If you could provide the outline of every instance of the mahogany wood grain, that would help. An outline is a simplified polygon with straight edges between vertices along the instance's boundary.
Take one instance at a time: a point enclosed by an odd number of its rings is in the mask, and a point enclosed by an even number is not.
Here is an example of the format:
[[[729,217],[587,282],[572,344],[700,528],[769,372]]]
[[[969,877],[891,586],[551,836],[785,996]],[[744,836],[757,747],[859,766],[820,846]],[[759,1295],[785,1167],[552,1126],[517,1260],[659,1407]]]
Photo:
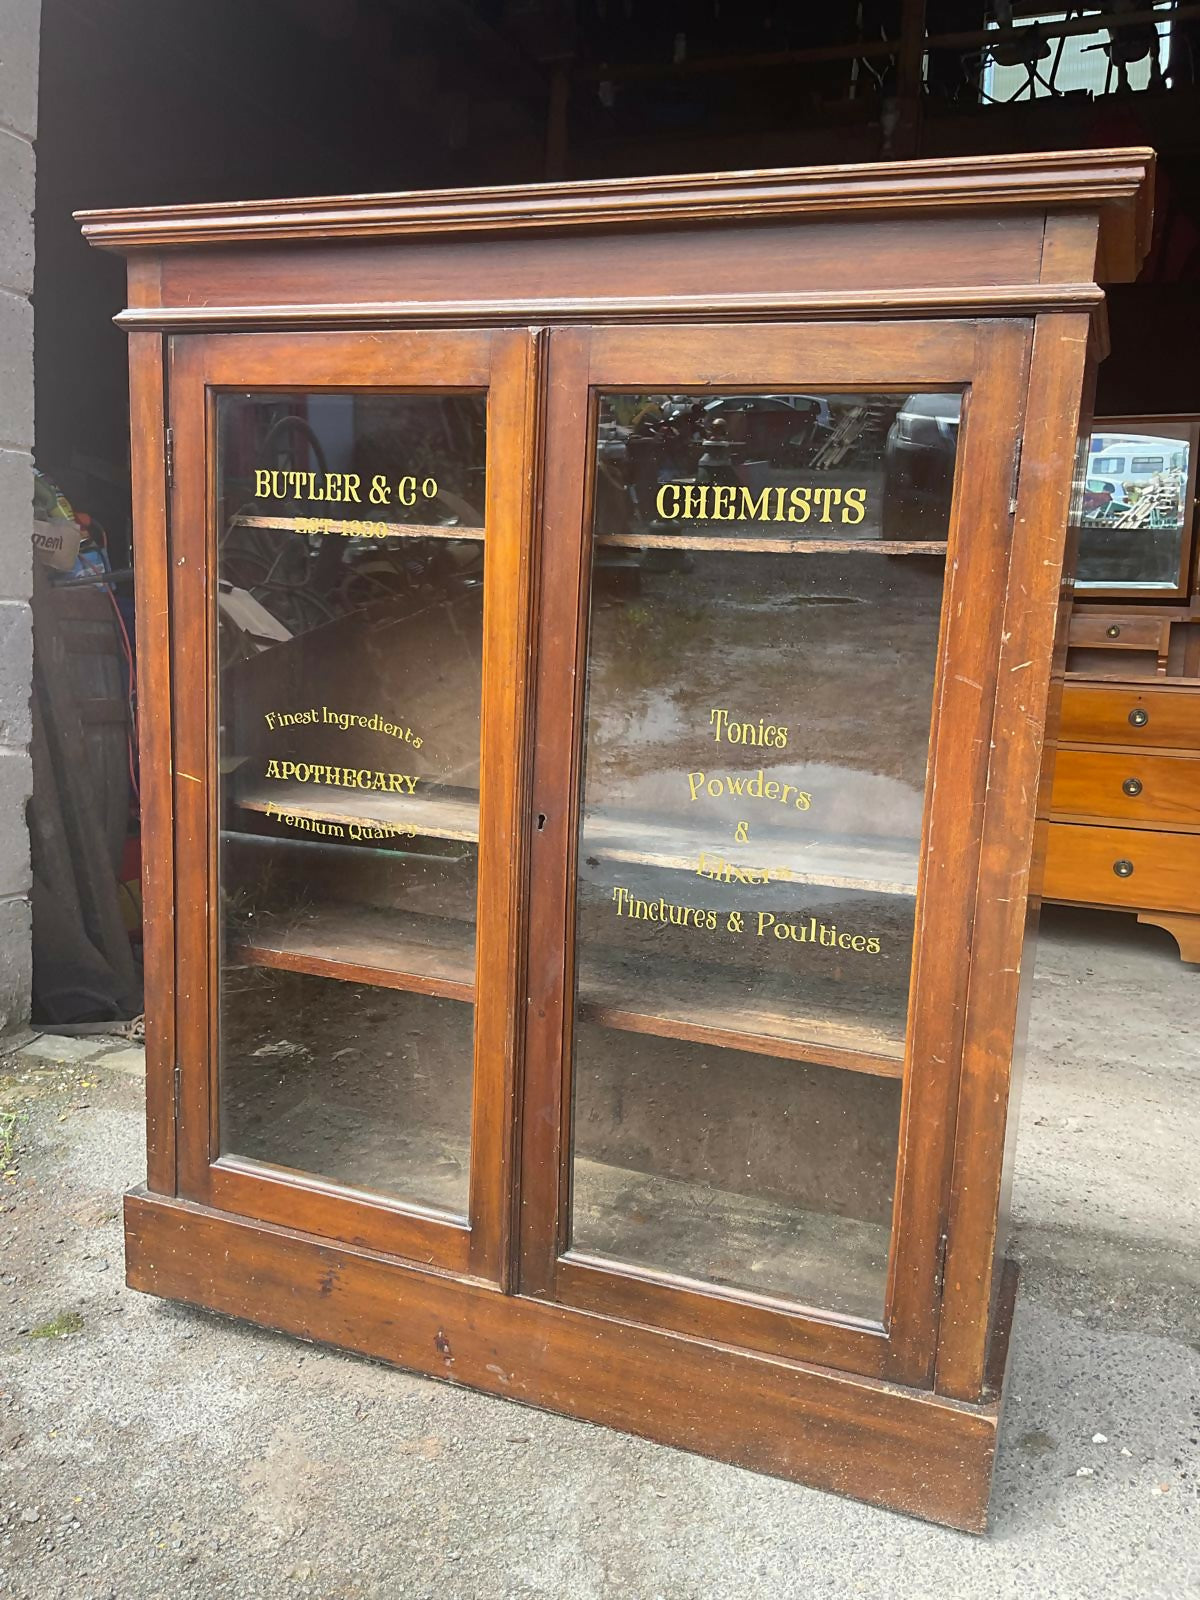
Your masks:
[[[511,1280],[513,1212],[517,1154],[516,1097],[525,1008],[524,895],[528,771],[526,751],[533,572],[533,478],[525,466],[533,457],[536,436],[538,344],[534,334],[523,331],[491,334],[491,386],[489,390],[487,484],[488,553],[485,565],[478,920],[477,924],[475,1085],[472,1115],[472,1271],[508,1286]],[[429,352],[440,355],[440,340]]]
[[[886,1377],[891,1360],[887,1333],[881,1324],[823,1308],[741,1291],[734,1292],[668,1272],[626,1263],[616,1272],[612,1260],[573,1250],[565,1253],[555,1269],[557,1303],[625,1322],[658,1327],[688,1336],[713,1340],[733,1348],[791,1360],[815,1361],[837,1370],[878,1378]]]
[[[779,222],[768,228],[731,225],[642,232],[614,231],[592,235],[411,240],[402,251],[403,275],[398,277],[395,246],[370,240],[308,248],[257,243],[167,256],[163,262],[163,295],[167,307],[327,304],[334,283],[340,304],[406,303],[415,307],[486,301],[528,308],[542,304],[549,310],[580,299],[651,301],[646,285],[664,283],[671,301],[692,297],[709,304],[725,295],[795,297],[835,285],[841,294],[966,287],[975,284],[1026,286],[1038,283],[1042,228],[1036,218],[1007,216],[930,221],[929,257],[916,245],[912,227],[902,220]]]
[[[594,332],[589,379],[595,387],[655,392],[675,386],[721,394],[724,384],[738,391],[773,392],[776,388],[807,392],[824,388],[850,388],[861,391],[962,385],[975,371],[977,351],[976,325],[968,321],[930,320],[900,323],[873,322],[865,346],[858,329],[829,322],[818,326],[762,325],[734,330],[716,323],[667,329],[603,327]]]
[[[999,1416],[997,1406],[967,1407],[932,1395],[798,1361],[754,1355],[720,1345],[498,1291],[493,1286],[400,1267],[354,1246],[327,1243],[280,1226],[264,1227],[184,1202],[135,1192],[126,1198],[127,1277],[130,1286],[357,1352],[496,1395],[557,1411],[974,1532],[983,1532]]]
[[[542,234],[549,230],[624,228],[652,223],[777,221],[782,218],[853,220],[866,216],[877,222],[891,213],[922,213],[922,231],[942,218],[961,227],[975,213],[1007,209],[1030,214],[1080,206],[1099,215],[1111,270],[1139,261],[1149,245],[1154,151],[1133,148],[1008,155],[769,170],[729,174],[691,174],[385,195],[327,197],[77,212],[76,216],[89,243],[124,250],[269,239],[328,241],[332,239],[511,232]],[[1109,270],[1109,282],[1126,276]]]
[[[538,628],[535,648],[528,905],[529,929],[521,1183],[520,1288],[525,1294],[552,1294],[557,1253],[565,1243],[569,1201],[569,1168],[563,1157],[562,1133],[570,1104],[571,1007],[567,984],[574,951],[574,896],[581,745],[578,728],[584,681],[585,609],[591,533],[585,513],[585,486],[590,444],[589,333],[574,329],[556,331],[548,345],[541,458],[541,549]]]
[[[889,1291],[889,1321],[896,1353],[894,1374],[903,1381],[931,1381],[941,1304],[942,1264],[950,1224],[948,1190],[956,1136],[955,1107],[959,1064],[969,1041],[968,986],[971,968],[958,953],[975,945],[977,909],[972,900],[988,808],[989,729],[999,683],[1004,631],[993,596],[1002,591],[1011,537],[1008,503],[1018,443],[1027,424],[1024,408],[1032,330],[1025,321],[977,326],[973,385],[966,398],[959,442],[932,724],[923,829],[923,879],[914,944],[907,1061],[893,1224],[894,1243]]]
[[[734,287],[685,296],[609,295],[599,291],[570,297],[552,293],[458,300],[258,301],[235,305],[209,298],[201,304],[127,309],[113,320],[127,330],[200,333],[255,330],[345,331],[370,329],[486,327],[548,322],[558,326],[575,323],[680,325],[720,317],[727,323],[826,321],[830,316],[920,318],[932,315],[986,316],[1005,315],[1025,316],[1053,310],[1086,310],[1102,325],[1105,313],[1102,291],[1093,283],[1058,285],[1037,282],[997,285],[986,282],[931,287],[891,287],[877,283],[859,290],[835,286],[820,291],[792,290],[745,294]],[[1096,359],[1103,358],[1099,342]]]
[[[419,1206],[378,1194],[355,1192],[315,1174],[251,1160],[232,1153],[217,1157],[209,1171],[209,1190],[219,1212],[289,1228],[302,1220],[307,1231],[327,1239],[354,1244],[400,1259],[460,1274],[471,1272],[474,1243],[469,1219],[444,1217]]]
[[[171,718],[174,731],[173,810],[177,867],[173,913],[176,948],[174,1002],[178,1068],[177,1109],[178,1193],[195,1198],[209,1198],[209,1161],[216,1148],[215,1021],[218,987],[216,953],[210,939],[216,844],[210,839],[218,802],[209,775],[216,767],[210,747],[214,725],[210,676],[209,599],[215,579],[207,530],[210,486],[216,465],[209,460],[208,410],[203,386],[195,375],[205,353],[198,344],[172,339],[168,344],[168,399],[174,466],[170,490],[171,657],[177,668],[171,687]]]
[[[131,458],[135,549],[137,554],[136,609],[138,652],[138,738],[141,817],[147,1119],[147,1182],[150,1189],[163,1194],[176,1193],[175,1072],[175,848],[171,783],[172,768],[170,582],[168,549],[163,340],[152,333],[129,337]]]
[[[1049,213],[1045,218],[1039,276],[1045,283],[1062,283],[1091,280],[1095,272],[1100,225],[1100,220],[1095,211]]]
[[[938,1392],[977,1401],[984,1390],[992,1295],[998,1250],[998,1212],[1005,1172],[1007,1107],[1013,1075],[1022,958],[1028,908],[1041,890],[1033,877],[1035,810],[1051,687],[1051,672],[1074,458],[1088,350],[1087,318],[1065,316],[1039,319],[1035,327],[1024,429],[1026,446],[1016,487],[1011,553],[1003,588],[1006,598],[989,746],[993,753],[985,816],[961,1074],[935,1383]]]

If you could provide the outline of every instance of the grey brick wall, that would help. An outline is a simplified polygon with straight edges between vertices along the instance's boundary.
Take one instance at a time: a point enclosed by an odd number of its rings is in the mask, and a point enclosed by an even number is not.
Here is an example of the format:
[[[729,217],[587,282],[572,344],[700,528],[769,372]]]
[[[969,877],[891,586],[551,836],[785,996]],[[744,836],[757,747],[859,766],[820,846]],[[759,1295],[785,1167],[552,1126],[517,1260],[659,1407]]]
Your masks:
[[[40,0],[0,0],[0,1034],[28,1019],[30,986],[30,869],[26,806],[32,788],[29,752],[31,672],[31,456],[33,441],[33,316],[32,309],[34,144],[36,125]]]

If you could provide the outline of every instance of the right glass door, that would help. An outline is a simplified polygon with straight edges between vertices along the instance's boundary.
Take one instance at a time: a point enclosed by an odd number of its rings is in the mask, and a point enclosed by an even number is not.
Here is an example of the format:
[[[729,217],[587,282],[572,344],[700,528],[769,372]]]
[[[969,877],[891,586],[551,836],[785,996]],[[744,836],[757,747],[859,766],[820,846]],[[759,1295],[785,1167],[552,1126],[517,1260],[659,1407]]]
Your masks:
[[[848,331],[812,338],[786,384],[779,352],[728,362],[724,331],[702,388],[682,361],[672,379],[654,336],[640,353],[629,335],[598,335],[587,352],[589,397],[576,644],[579,678],[562,1010],[561,1141],[554,1293],[699,1332],[707,1325],[777,1349],[831,1345],[872,1370],[895,1371],[897,1226],[911,1094],[905,1096],[920,938],[968,938],[962,911],[928,892],[931,754],[947,650],[980,642],[944,638],[949,550],[962,515],[967,416],[983,493],[1012,426],[985,440],[990,383],[981,380],[978,342],[945,329],[936,361],[864,347],[861,382],[846,382]],[[995,534],[997,510],[976,502],[967,521]],[[936,1003],[954,1002],[946,962]],[[603,381],[642,370],[657,382]],[[942,847],[970,851],[963,829]],[[795,348],[806,336],[794,328],[780,336]],[[915,1348],[912,1307],[903,1335]]]
[[[687,395],[598,393],[576,928],[571,1247],[582,1252],[870,1319],[883,1319],[930,723],[961,394],[860,393]]]

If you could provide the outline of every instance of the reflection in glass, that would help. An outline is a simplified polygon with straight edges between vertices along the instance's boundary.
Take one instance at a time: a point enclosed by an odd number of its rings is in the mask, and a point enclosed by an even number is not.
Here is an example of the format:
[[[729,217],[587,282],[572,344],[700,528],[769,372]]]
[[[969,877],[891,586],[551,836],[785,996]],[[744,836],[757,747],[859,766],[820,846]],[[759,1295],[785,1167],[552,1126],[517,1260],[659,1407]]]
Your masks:
[[[465,1215],[469,1161],[480,724],[485,400],[482,395],[225,394],[218,397],[220,870],[222,925],[221,1151],[316,1174],[350,1186]]]
[[[1192,507],[1194,425],[1188,422],[1147,421],[1098,423],[1089,440],[1082,487],[1076,575],[1076,588],[1175,589],[1185,580],[1182,568]]]
[[[872,1319],[881,1316],[886,1279],[921,826],[959,396],[602,396],[594,538],[576,929],[572,1249]]]
[[[961,412],[961,394],[840,394],[832,395],[609,395],[602,400],[598,424],[596,496],[597,529],[609,543],[624,544],[637,537],[716,536],[725,524],[735,524],[740,536],[817,540],[846,536],[864,539],[944,541]]]

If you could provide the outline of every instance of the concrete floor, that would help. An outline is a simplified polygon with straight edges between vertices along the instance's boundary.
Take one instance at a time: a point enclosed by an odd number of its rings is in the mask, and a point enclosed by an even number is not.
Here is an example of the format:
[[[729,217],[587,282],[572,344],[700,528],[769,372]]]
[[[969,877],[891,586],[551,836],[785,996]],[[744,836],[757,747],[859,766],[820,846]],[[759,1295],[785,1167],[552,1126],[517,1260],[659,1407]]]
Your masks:
[[[141,1175],[140,1081],[135,1050],[62,1064],[68,1048],[49,1040],[0,1065],[0,1595],[18,1600],[176,1600],[292,1596],[339,1600],[505,1600],[531,1596],[568,1600],[715,1600],[954,1596],[1178,1600],[1200,1593],[1200,1177],[1200,971],[1180,965],[1168,937],[1124,918],[1055,911],[1043,926],[1013,1195],[1023,1279],[989,1537],[981,1541],[162,1303],[123,1289],[117,1197]]]

